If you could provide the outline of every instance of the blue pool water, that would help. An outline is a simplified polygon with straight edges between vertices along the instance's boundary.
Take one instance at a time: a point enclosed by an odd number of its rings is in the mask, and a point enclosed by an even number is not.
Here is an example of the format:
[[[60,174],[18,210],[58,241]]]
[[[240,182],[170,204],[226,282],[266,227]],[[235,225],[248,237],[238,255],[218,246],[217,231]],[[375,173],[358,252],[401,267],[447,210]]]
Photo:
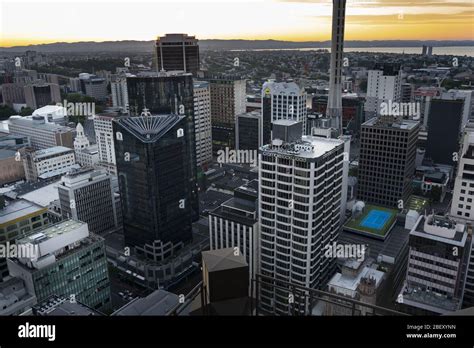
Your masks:
[[[385,224],[391,216],[391,213],[379,210],[373,209],[368,214],[360,224],[363,227],[379,230],[383,228]]]

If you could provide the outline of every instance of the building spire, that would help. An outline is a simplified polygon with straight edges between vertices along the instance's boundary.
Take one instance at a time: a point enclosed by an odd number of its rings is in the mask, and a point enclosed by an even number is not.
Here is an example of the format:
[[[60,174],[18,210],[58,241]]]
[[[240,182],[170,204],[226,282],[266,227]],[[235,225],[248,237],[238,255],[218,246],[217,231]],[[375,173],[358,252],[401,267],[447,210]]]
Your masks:
[[[335,129],[338,135],[342,135],[342,97],[341,93],[342,87],[342,72],[344,36],[346,0],[333,0],[332,32],[331,45],[330,75],[329,86],[329,92],[326,115],[331,120],[331,127]]]

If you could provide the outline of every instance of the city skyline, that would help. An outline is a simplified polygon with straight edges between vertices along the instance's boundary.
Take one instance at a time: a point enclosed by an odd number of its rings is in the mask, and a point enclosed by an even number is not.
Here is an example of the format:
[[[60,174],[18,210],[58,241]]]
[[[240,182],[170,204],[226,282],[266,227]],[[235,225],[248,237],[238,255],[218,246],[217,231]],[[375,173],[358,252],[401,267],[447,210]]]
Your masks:
[[[269,39],[291,41],[321,41],[330,40],[331,28],[332,0],[240,0],[199,2],[194,0],[180,1],[153,1],[145,0],[133,4],[138,9],[136,16],[130,16],[130,2],[113,3],[109,0],[94,3],[94,12],[84,5],[92,1],[78,2],[72,0],[65,2],[52,1],[45,3],[34,0],[11,1],[3,0],[0,6],[1,25],[0,46],[4,47],[61,42],[135,40],[151,40],[164,33],[177,32],[192,32],[199,39],[243,39],[260,40]],[[462,40],[471,39],[474,32],[472,3],[468,0],[449,1],[445,0],[425,0],[421,1],[397,0],[352,0],[347,2],[346,40]],[[83,18],[91,21],[91,25],[83,25],[79,31],[69,23],[73,18]],[[5,13],[22,13],[22,25],[18,27],[15,16],[7,17]],[[107,28],[106,34],[94,25],[94,18],[101,20],[101,28]],[[27,13],[21,10],[26,4],[31,11]],[[175,16],[160,16],[160,13],[173,13]],[[56,20],[43,21],[47,16]],[[229,18],[228,13],[234,14]]]

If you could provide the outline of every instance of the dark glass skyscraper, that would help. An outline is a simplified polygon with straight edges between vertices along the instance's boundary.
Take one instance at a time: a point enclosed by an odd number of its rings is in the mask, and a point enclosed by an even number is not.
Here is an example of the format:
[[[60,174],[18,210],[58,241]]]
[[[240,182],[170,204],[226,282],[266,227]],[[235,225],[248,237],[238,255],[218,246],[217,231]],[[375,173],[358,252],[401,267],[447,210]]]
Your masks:
[[[200,65],[198,40],[193,36],[189,36],[186,34],[166,34],[166,35],[157,39],[156,44],[157,71],[182,71],[189,72],[196,75],[199,70],[199,63]]]
[[[432,99],[430,106],[428,120],[428,133],[425,157],[430,159],[439,164],[453,165],[453,153],[457,153],[459,149],[459,143],[462,127],[463,110],[464,104],[463,100]]]
[[[184,116],[186,130],[185,135],[187,139],[186,143],[188,147],[188,160],[191,166],[190,174],[188,178],[193,190],[191,193],[191,204],[193,211],[193,219],[197,220],[199,213],[199,206],[197,194],[197,176],[195,134],[193,83],[192,74],[188,73],[178,72],[169,73],[164,72],[160,73],[142,74],[132,77],[127,77],[127,85],[129,101],[130,115],[135,116],[141,115],[144,111],[154,114],[176,114]]]
[[[151,116],[123,117],[114,122],[115,146],[116,157],[123,211],[123,219],[125,242],[126,246],[135,246],[136,250],[157,261],[163,260],[174,254],[187,241],[192,240],[192,199],[193,183],[189,180],[192,172],[189,150],[189,141],[187,121],[184,116],[172,114]]]

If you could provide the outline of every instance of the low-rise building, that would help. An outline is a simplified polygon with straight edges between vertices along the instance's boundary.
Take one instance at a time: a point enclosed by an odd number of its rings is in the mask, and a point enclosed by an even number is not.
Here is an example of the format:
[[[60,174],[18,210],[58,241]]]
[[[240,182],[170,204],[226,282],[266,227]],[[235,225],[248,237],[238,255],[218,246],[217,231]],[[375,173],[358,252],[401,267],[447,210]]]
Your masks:
[[[26,148],[23,152],[22,156],[26,180],[32,182],[42,179],[48,179],[55,176],[59,176],[66,173],[73,168],[76,163],[74,151],[75,150],[61,146],[53,147],[41,150],[35,150],[32,148]]]

